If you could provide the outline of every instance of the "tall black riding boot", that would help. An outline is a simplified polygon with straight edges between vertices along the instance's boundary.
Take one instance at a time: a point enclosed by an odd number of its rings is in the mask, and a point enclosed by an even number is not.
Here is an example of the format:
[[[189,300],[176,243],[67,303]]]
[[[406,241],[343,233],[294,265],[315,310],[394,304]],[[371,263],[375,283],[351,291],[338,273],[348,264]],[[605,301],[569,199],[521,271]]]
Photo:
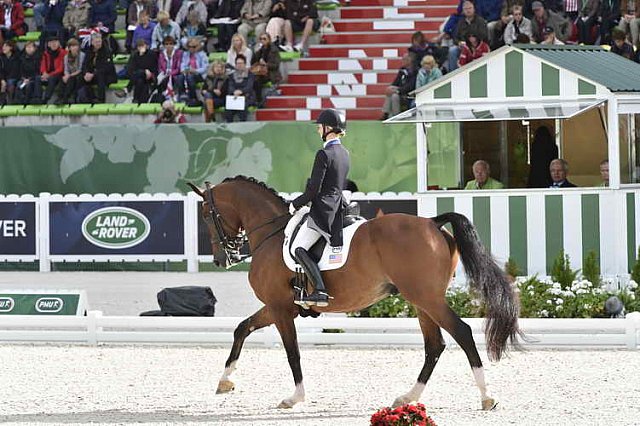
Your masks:
[[[315,290],[310,294],[302,298],[300,302],[321,307],[328,306],[328,302],[329,296],[326,292],[325,286],[318,266],[311,258],[307,251],[300,247],[295,250],[295,257],[299,264],[301,265],[307,276],[312,282]]]

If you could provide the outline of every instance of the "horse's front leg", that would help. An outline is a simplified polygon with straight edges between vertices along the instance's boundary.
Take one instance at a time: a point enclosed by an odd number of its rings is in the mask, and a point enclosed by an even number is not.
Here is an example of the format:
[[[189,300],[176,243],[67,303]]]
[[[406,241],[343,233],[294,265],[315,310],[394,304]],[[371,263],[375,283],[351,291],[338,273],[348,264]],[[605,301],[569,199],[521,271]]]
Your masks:
[[[275,324],[280,334],[286,351],[289,364],[292,371],[295,385],[295,390],[292,396],[283,400],[278,406],[278,408],[292,408],[298,403],[304,401],[305,397],[300,360],[300,354],[297,339],[297,334],[294,322],[294,317],[290,315],[288,310],[283,310],[279,317],[275,319]]]
[[[234,340],[229,357],[226,362],[224,372],[218,384],[216,393],[227,393],[234,389],[234,383],[230,380],[230,376],[236,368],[236,364],[243,346],[245,339],[254,331],[274,323],[268,308],[265,306],[243,321],[238,325],[234,332]]]

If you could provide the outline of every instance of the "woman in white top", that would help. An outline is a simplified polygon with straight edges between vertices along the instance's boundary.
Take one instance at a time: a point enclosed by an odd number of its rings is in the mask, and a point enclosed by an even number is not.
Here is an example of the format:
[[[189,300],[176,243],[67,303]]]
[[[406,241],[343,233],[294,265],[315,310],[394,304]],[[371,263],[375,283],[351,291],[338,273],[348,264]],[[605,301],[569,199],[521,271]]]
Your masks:
[[[242,35],[238,33],[233,35],[231,42],[231,46],[227,52],[227,56],[226,63],[235,68],[235,61],[238,54],[241,54],[245,56],[247,64],[250,64],[253,52],[247,46],[246,41]]]

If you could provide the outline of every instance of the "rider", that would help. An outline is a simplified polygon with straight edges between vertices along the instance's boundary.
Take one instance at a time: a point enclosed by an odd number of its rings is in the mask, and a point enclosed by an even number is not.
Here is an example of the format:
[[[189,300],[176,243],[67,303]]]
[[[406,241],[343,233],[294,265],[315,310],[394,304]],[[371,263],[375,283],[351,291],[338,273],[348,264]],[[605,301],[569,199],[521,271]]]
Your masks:
[[[325,238],[332,247],[342,247],[342,233],[344,210],[342,199],[342,193],[350,166],[349,152],[341,143],[340,137],[345,136],[346,122],[339,112],[334,109],[327,109],[321,112],[316,122],[318,134],[322,137],[323,147],[316,154],[311,176],[307,183],[305,192],[291,203],[289,209],[291,214],[304,205],[311,202],[310,214],[301,227],[291,246],[296,259],[314,285],[314,291],[296,303],[321,306],[327,306],[329,298],[318,266],[309,255],[308,250],[321,238]]]

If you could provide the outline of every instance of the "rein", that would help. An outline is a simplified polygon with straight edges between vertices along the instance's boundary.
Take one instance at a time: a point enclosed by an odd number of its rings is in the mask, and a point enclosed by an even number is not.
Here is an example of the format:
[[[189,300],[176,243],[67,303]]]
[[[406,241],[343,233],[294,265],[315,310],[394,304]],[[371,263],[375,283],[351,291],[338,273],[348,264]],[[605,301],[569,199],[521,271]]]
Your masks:
[[[211,244],[217,244],[221,246],[227,258],[231,263],[227,268],[236,265],[253,254],[240,255],[240,249],[245,243],[249,241],[249,236],[256,231],[264,227],[275,223],[279,220],[285,217],[291,217],[288,213],[275,217],[247,232],[242,232],[237,235],[232,237],[227,234],[224,228],[225,224],[228,228],[232,228],[228,222],[224,219],[216,207],[214,201],[213,192],[213,188],[209,182],[206,182],[206,198],[209,208],[208,215],[205,219],[206,222],[212,223],[215,227],[218,239],[217,240],[211,239]],[[276,235],[286,227],[286,223],[270,233],[258,243],[252,253],[256,253],[267,240]]]

